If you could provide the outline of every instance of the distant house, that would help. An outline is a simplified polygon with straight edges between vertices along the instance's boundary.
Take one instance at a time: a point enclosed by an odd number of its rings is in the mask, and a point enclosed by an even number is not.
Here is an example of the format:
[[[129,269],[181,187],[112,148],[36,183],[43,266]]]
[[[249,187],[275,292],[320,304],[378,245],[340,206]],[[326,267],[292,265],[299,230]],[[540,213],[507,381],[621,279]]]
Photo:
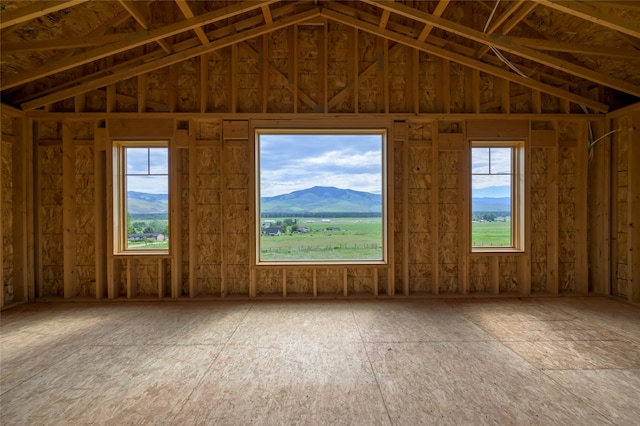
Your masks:
[[[142,233],[138,234],[128,234],[128,241],[144,241],[150,239],[152,239],[156,241],[163,241],[165,240],[165,236],[163,234],[159,233]]]
[[[298,233],[308,233],[310,232],[310,228],[304,227],[298,227],[296,231]]]
[[[274,227],[269,227],[265,228],[264,233],[265,236],[280,236],[281,234],[281,228],[280,226],[276,226]]]

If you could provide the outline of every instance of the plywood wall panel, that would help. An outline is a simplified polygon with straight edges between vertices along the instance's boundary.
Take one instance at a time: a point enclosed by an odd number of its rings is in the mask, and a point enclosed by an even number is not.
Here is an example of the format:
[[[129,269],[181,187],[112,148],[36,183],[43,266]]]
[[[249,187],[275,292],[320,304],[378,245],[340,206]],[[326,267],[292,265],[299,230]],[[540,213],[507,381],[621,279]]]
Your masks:
[[[161,271],[158,271],[158,263],[156,258],[152,257],[139,257],[135,263],[136,272],[135,272],[137,291],[138,296],[148,296],[158,297],[158,275]]]
[[[489,277],[490,274],[489,269],[489,258],[485,256],[475,256],[470,259],[469,284],[469,291],[473,293],[476,292],[490,292],[491,288]]]
[[[262,107],[262,94],[260,93],[261,79],[261,69],[257,52],[259,43],[256,39],[252,39],[238,46],[237,63],[237,112],[260,112]]]
[[[407,81],[410,77],[408,72],[412,71],[407,67],[408,63],[409,48],[401,47],[396,54],[389,54],[389,76],[388,81],[389,87],[388,91],[389,101],[389,111],[393,113],[407,112],[409,108],[408,103],[409,98],[407,92]]]
[[[75,175],[75,193],[74,204],[76,223],[76,251],[77,295],[96,297],[95,256],[95,233],[94,166],[94,148],[90,146],[76,146],[74,167]],[[90,125],[79,126],[77,122],[74,130],[80,134],[73,135],[77,138],[93,136],[88,132]]]
[[[200,98],[199,59],[196,57],[180,62],[176,65],[177,69],[176,111],[183,112],[199,112],[200,108],[199,104]]]
[[[320,268],[316,270],[317,278],[317,286],[318,294],[335,295],[343,293],[343,270],[340,268]]]
[[[260,268],[255,270],[256,276],[256,280],[258,284],[256,294],[258,295],[282,295],[283,288],[282,287],[282,268],[264,269]]]
[[[614,121],[614,128],[621,130],[613,134],[613,154],[612,165],[615,185],[612,203],[614,220],[612,233],[613,245],[613,265],[612,294],[617,296],[628,297],[630,293],[629,270],[628,266],[630,262],[628,250],[629,244],[629,235],[628,198],[627,194],[628,186],[628,173],[629,169],[628,148],[630,137],[628,116],[623,116]]]
[[[499,293],[514,293],[518,290],[519,286],[517,259],[515,256],[503,256],[499,258]]]
[[[0,180],[1,184],[0,189],[0,204],[2,223],[0,226],[0,238],[2,238],[0,249],[0,253],[2,260],[0,270],[3,296],[2,300],[4,305],[9,304],[14,301],[14,247],[13,218],[14,214],[13,197],[13,189],[14,185],[13,178],[13,148],[12,143],[0,139]]]
[[[435,58],[424,52],[419,52],[419,59],[418,93],[419,101],[419,112],[437,112],[436,89],[436,62]]]
[[[287,280],[286,287],[287,285],[287,295],[302,295],[309,296],[313,295],[313,268],[294,268],[287,270],[286,278]]]
[[[297,67],[297,72],[298,90],[317,104],[320,104],[319,91],[319,87],[321,67],[318,61],[320,44],[320,37],[322,33],[321,27],[313,26],[298,26],[298,42],[296,63]],[[297,112],[314,112],[314,107],[305,102],[304,103],[298,95],[297,108]]]
[[[115,83],[115,88],[116,94],[122,96],[116,96],[116,110],[120,112],[134,112],[138,110],[137,102],[138,86],[138,80],[136,76],[132,78],[126,79]]]
[[[358,112],[378,112],[378,97],[382,95],[382,88],[378,86],[377,69],[382,66],[382,53],[378,49],[378,38],[374,35],[363,31],[359,31],[358,36],[358,62],[357,66],[358,78],[358,85],[356,89],[358,92]]]
[[[328,39],[327,76],[328,99],[331,99],[354,82],[350,81],[350,72],[349,68],[350,58],[353,54],[350,48],[350,44],[353,37],[353,28],[337,23],[329,23]],[[343,100],[330,108],[329,112],[354,112],[353,99],[353,95],[351,94],[344,97]]]
[[[230,70],[231,66],[230,62],[231,56],[230,52],[231,48],[229,47],[210,52],[207,56],[208,59],[206,69],[208,73],[207,84],[207,106],[206,108],[208,112],[226,112],[230,111],[231,102],[230,101],[231,95],[230,91],[231,83],[231,74]]]
[[[450,65],[450,110],[452,113],[461,112],[465,112],[465,73],[470,71],[466,67],[452,62]]]
[[[39,189],[40,198],[39,202],[40,208],[39,215],[40,239],[42,275],[40,285],[40,295],[45,296],[63,296],[64,290],[64,270],[63,266],[64,252],[63,248],[62,199],[62,145],[57,145],[38,147],[38,162],[40,170]],[[47,136],[57,136],[61,129],[57,122],[46,122],[42,129]]]
[[[577,242],[576,203],[574,193],[577,184],[576,179],[576,148],[560,145],[558,158],[559,162],[558,171],[559,175],[558,188],[558,218],[559,234],[558,247],[559,269],[559,290],[565,292],[577,292],[577,286],[575,270],[576,266],[576,246]],[[559,142],[575,140],[577,135],[574,123],[559,122]]]
[[[180,251],[182,260],[181,275],[178,279],[181,281],[177,287],[182,294],[189,294],[190,274],[190,245],[191,237],[189,216],[190,208],[190,198],[189,194],[190,188],[189,170],[190,172],[189,153],[187,149],[181,149],[177,151],[179,156],[178,161],[180,161],[180,186],[181,190],[179,196],[180,213],[181,217],[180,223],[181,229],[181,236],[180,240],[176,245],[175,249]],[[170,294],[171,292],[165,293]]]
[[[271,33],[268,39],[268,46],[267,55],[270,65],[276,70],[269,73],[267,85],[267,111],[276,113],[279,112],[293,112],[293,93],[288,83],[289,75],[288,64],[289,56],[292,52],[292,46],[289,45],[288,29],[283,29]],[[286,77],[283,80],[282,76]]]

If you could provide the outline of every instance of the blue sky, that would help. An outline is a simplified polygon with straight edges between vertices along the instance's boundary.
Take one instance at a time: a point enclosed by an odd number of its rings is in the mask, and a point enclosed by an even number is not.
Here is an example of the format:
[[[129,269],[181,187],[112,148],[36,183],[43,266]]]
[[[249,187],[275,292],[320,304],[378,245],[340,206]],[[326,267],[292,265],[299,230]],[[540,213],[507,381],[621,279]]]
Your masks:
[[[260,196],[265,197],[279,195],[316,186],[332,186],[340,188],[375,193],[382,193],[382,140],[380,134],[357,135],[333,134],[306,134],[260,134]]]
[[[128,178],[127,179],[127,191],[131,191],[158,194],[168,194],[168,181],[166,176],[150,176],[154,174],[168,174],[168,148],[126,148],[126,162]]]
[[[472,181],[472,198],[497,197],[508,197],[512,194],[510,193],[511,177],[511,148],[472,148],[472,173],[488,174],[486,175],[474,175]]]

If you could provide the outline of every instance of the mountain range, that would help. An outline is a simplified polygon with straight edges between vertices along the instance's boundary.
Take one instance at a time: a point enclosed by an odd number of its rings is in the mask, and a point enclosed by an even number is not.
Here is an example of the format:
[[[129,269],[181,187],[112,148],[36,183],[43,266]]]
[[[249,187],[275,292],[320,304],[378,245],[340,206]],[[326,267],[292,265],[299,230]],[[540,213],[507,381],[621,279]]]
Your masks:
[[[315,213],[319,212],[336,213],[382,212],[382,198],[380,194],[376,194],[348,189],[343,189],[332,187],[315,186],[310,188],[270,197],[261,197],[261,212],[266,213],[294,213],[299,214],[305,212]],[[168,212],[168,194],[155,194],[130,191],[126,194],[129,213],[141,214],[164,213]],[[475,197],[473,201],[473,211],[495,212],[510,211],[512,200],[508,197],[495,198],[487,197]]]
[[[314,186],[314,187],[270,197],[261,197],[261,213],[294,213],[298,214],[306,212],[312,213],[325,212],[331,213],[364,212],[382,212],[382,198],[380,194],[376,194],[348,189],[343,189],[332,187]]]
[[[129,191],[127,194],[127,204],[128,212],[134,214],[168,213],[168,194],[157,194]]]
[[[472,198],[472,211],[477,212],[507,212],[511,210],[511,197],[501,197],[497,198],[487,197]]]

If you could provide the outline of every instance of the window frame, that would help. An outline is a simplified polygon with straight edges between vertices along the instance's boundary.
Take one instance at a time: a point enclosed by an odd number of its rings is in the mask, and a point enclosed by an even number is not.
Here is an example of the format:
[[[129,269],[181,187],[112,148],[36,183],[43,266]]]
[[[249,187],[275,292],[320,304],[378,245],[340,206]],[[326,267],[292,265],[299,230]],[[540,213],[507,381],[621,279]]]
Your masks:
[[[126,200],[127,188],[127,179],[126,148],[166,148],[168,157],[167,172],[167,184],[168,206],[167,217],[169,230],[172,230],[171,217],[171,158],[170,139],[140,140],[126,139],[128,140],[113,140],[112,145],[113,179],[113,255],[170,255],[172,247],[170,235],[166,235],[169,241],[168,248],[157,248],[135,249],[127,248],[127,204]]]
[[[469,218],[468,222],[469,242],[469,248],[471,253],[511,253],[516,254],[525,252],[525,188],[525,140],[498,140],[494,139],[486,140],[474,139],[470,141],[469,150]],[[474,148],[512,148],[511,159],[512,176],[511,191],[511,245],[502,247],[492,246],[473,246],[473,223],[471,219],[473,216],[473,182],[474,174],[472,170],[473,152]]]
[[[253,233],[254,247],[254,265],[259,266],[307,266],[312,267],[316,266],[349,265],[373,265],[380,266],[389,264],[389,234],[388,175],[389,129],[380,127],[370,128],[363,127],[341,128],[279,128],[256,127],[253,134],[254,138],[254,210],[255,220]],[[347,135],[354,134],[381,135],[381,180],[382,214],[381,218],[382,232],[382,254],[381,259],[333,259],[269,260],[261,260],[261,202],[260,135],[275,135],[281,134],[286,135],[312,134],[323,135]]]

